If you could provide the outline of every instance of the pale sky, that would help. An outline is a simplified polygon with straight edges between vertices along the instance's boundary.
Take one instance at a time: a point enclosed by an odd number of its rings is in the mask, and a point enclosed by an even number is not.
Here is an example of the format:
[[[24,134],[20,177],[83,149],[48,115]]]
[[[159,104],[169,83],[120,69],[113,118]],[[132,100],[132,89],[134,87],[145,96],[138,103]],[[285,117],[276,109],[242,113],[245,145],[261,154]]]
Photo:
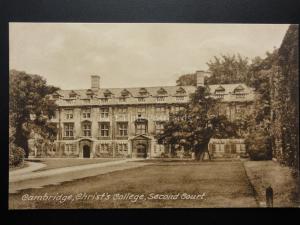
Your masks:
[[[278,25],[232,24],[156,24],[100,23],[9,23],[9,29],[10,69],[22,70],[32,74],[39,74],[46,78],[48,83],[64,89],[79,89],[90,88],[90,75],[100,75],[100,86],[104,88],[115,87],[128,87],[174,85],[178,77],[182,74],[208,69],[206,63],[216,55],[237,53],[250,58],[257,56],[264,57],[267,51],[272,51],[275,46],[279,47],[289,25],[285,24]]]

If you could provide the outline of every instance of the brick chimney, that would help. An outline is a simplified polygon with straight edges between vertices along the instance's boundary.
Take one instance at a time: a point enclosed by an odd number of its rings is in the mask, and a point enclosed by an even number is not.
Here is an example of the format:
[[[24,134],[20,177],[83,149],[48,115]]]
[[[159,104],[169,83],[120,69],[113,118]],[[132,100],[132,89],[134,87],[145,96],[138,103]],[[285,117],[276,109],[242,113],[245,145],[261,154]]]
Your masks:
[[[91,75],[91,89],[94,91],[98,91],[100,88],[100,76],[96,75]]]
[[[209,72],[203,71],[196,71],[196,84],[197,88],[199,86],[204,86],[205,77],[210,77],[211,74]]]

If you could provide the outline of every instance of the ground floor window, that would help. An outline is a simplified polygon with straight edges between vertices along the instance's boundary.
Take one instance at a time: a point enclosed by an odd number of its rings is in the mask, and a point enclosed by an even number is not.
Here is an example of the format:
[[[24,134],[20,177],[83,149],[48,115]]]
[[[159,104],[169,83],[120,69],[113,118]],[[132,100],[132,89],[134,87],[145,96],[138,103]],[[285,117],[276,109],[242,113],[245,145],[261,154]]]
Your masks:
[[[100,144],[100,152],[103,153],[108,153],[109,151],[109,144],[105,143],[106,144]]]
[[[118,144],[117,147],[117,151],[120,153],[127,153],[128,149],[128,145],[125,143],[120,143],[122,144]]]
[[[67,155],[71,155],[76,153],[76,144],[65,144],[64,153]]]

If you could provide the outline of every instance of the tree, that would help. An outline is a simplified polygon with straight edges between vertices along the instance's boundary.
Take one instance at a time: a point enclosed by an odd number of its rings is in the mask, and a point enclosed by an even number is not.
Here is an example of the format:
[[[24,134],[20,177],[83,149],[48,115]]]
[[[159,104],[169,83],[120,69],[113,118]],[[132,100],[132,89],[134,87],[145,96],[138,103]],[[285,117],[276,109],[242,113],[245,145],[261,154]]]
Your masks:
[[[186,74],[182,75],[178,78],[176,82],[177,86],[196,86],[196,74],[194,73],[190,74]]]
[[[218,101],[210,97],[209,91],[207,87],[198,87],[195,93],[191,94],[191,101],[186,107],[186,108],[176,113],[170,115],[170,120],[164,124],[164,132],[156,136],[160,144],[165,144],[173,146],[177,145],[182,146],[185,150],[195,152],[196,158],[198,161],[206,150],[211,137],[222,137],[226,138],[236,136],[236,128],[233,123],[229,122],[225,116],[220,116],[215,112]],[[174,151],[174,147],[170,148]]]
[[[233,54],[234,55],[222,55],[219,57],[215,56],[212,60],[210,60],[207,64],[212,75],[209,77],[207,82],[210,84],[219,84],[234,83],[238,83],[242,82],[244,83],[248,83],[251,78],[250,76],[249,69],[249,59],[238,54],[237,55]]]
[[[21,147],[25,152],[25,156],[28,157],[29,153],[28,140],[32,132],[38,133],[45,138],[53,138],[56,134],[56,128],[52,125],[48,123],[49,119],[54,115],[56,109],[56,105],[54,101],[50,100],[49,96],[59,89],[53,86],[48,86],[45,79],[38,75],[32,75],[22,72],[14,70],[10,70],[9,85],[9,113],[11,118],[10,121],[10,127],[13,127],[15,131],[14,136],[14,143],[17,147]]]

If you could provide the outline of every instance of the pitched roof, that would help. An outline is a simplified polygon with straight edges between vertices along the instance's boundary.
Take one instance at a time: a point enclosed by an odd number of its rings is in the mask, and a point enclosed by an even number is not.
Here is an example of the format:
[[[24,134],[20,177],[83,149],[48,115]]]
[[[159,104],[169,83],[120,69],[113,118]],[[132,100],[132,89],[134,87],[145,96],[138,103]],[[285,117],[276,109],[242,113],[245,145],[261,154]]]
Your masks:
[[[176,96],[176,94],[178,94],[177,90],[180,89],[185,95],[189,95],[189,94],[194,92],[196,88],[195,86],[159,86],[157,87],[152,87],[124,88],[101,88],[97,91],[94,91],[95,97],[101,98],[105,98],[106,93],[107,94],[111,94],[112,96],[113,97],[118,98],[123,97],[122,93],[124,94],[125,90],[129,92],[127,93],[133,97],[141,97],[141,92],[148,93],[149,96],[161,96],[160,92],[161,90],[165,90],[165,94],[168,96]],[[76,90],[61,90],[57,91],[62,97],[67,99],[69,96],[70,91],[74,91],[75,92],[83,99],[88,97],[86,93],[88,89],[78,89]]]

